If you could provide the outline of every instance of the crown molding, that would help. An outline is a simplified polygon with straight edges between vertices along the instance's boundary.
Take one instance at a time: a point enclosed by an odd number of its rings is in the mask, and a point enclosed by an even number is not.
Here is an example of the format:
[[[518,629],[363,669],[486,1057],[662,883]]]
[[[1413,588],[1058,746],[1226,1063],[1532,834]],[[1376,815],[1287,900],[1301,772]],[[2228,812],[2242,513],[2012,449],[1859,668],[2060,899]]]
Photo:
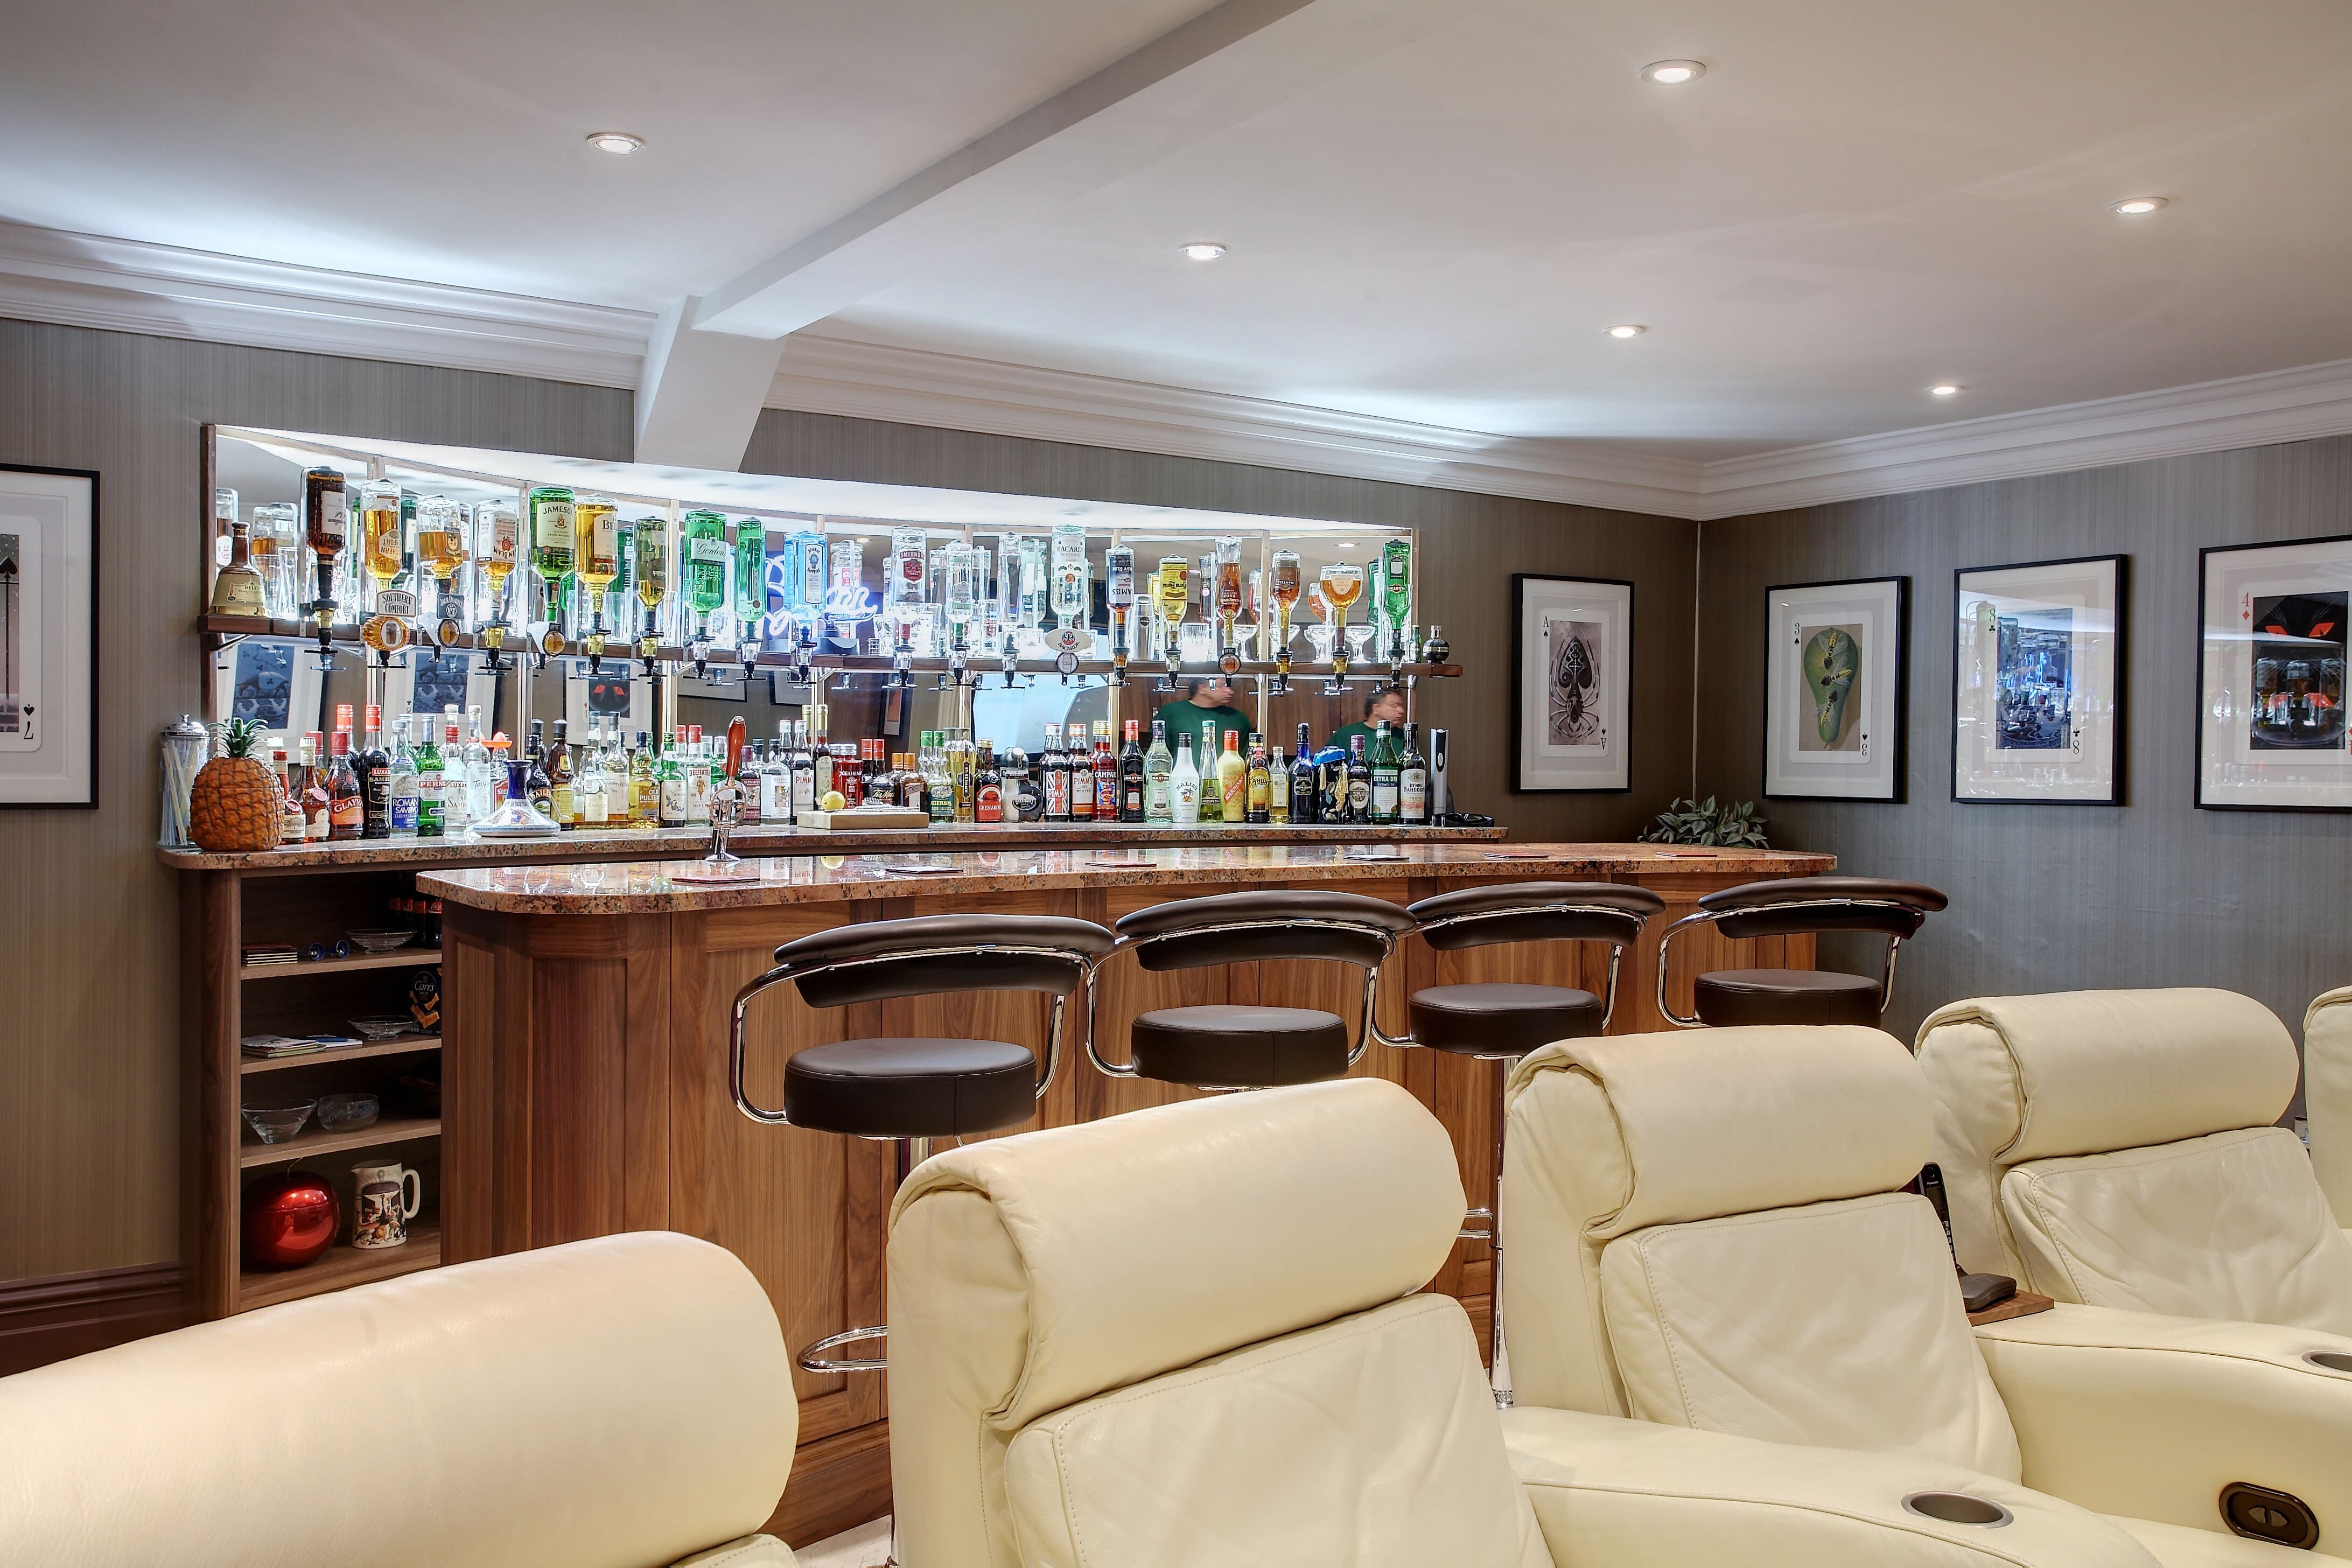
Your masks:
[[[651,313],[311,268],[0,222],[0,314],[115,331],[634,388],[655,317]]]
[[[1684,517],[1698,495],[1699,464],[1569,442],[1516,438],[1293,404],[889,346],[805,331],[789,337],[768,402],[771,407],[844,416]]]
[[[1572,440],[1505,437],[1268,400],[915,350],[805,331],[787,338],[767,406],[1709,521],[1971,483],[2352,433],[2352,360],[1697,463]],[[0,222],[0,315],[141,333],[507,374],[634,390],[656,321],[655,313],[322,269]]]

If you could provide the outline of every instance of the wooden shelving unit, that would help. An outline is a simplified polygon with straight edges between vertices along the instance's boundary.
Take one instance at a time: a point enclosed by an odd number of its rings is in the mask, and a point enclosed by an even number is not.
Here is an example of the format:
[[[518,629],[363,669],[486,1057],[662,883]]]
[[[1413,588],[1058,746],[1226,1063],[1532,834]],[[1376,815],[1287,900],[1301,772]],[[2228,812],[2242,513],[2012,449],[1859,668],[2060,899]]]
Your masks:
[[[360,1249],[340,1242],[315,1262],[297,1270],[246,1270],[239,1282],[236,1310],[247,1310],[375,1280],[384,1279],[436,1267],[444,1260],[440,1226],[422,1220],[409,1224],[407,1243],[396,1248],[376,1250]]]
[[[245,1076],[383,1056],[438,1051],[441,1042],[439,1036],[417,1034],[352,1047],[325,1048],[318,1051],[269,1058],[240,1058],[239,1074]]]
[[[355,955],[348,958],[283,963],[255,964],[239,962],[240,977],[251,981],[394,968],[415,967],[440,963],[442,955],[439,948],[420,948],[413,946],[384,953]]]
[[[382,1119],[365,1128],[347,1131],[303,1133],[289,1141],[269,1144],[257,1141],[241,1145],[238,1162],[240,1168],[249,1169],[287,1163],[319,1154],[397,1144],[440,1135],[441,1124],[437,1118]]]

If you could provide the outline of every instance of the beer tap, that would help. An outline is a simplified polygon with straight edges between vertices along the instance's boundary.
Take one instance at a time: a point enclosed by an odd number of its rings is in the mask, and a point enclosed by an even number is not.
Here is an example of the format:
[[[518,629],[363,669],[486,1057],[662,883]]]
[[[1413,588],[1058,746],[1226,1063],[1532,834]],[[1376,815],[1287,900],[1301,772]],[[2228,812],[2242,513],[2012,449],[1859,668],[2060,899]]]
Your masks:
[[[746,791],[740,781],[747,727],[741,714],[730,718],[726,733],[724,778],[712,785],[709,799],[709,815],[712,830],[709,850],[700,864],[713,867],[740,865],[740,861],[728,847],[732,830],[740,823]]]

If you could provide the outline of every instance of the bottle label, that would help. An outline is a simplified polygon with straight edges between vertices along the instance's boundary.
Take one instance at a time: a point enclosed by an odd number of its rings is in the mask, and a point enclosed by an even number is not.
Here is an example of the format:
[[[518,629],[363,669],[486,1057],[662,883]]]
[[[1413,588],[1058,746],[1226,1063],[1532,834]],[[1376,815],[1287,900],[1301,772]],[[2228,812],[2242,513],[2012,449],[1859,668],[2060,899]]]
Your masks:
[[[663,780],[660,788],[660,818],[665,824],[681,825],[688,819],[688,799],[686,781],[681,776]]]
[[[1091,816],[1093,812],[1095,791],[1095,779],[1090,764],[1076,767],[1068,774],[1069,805],[1073,816]]]
[[[347,498],[343,491],[337,489],[321,493],[320,529],[321,534],[341,543],[347,536]]]
[[[789,820],[792,814],[790,782],[787,774],[780,770],[761,774],[760,809],[761,817],[768,820],[782,822]]]
[[[593,785],[580,794],[581,814],[583,820],[592,825],[604,825],[609,821],[607,798],[604,788]]]
[[[1409,821],[1421,821],[1427,816],[1427,777],[1425,770],[1407,769],[1401,774],[1400,805],[1402,816]]]
[[[1237,771],[1229,777],[1224,776],[1221,768],[1221,803],[1225,814],[1225,821],[1239,822],[1244,819],[1247,805],[1247,784],[1245,771]]]
[[[1003,819],[1003,794],[1000,784],[986,784],[978,789],[975,804],[975,819],[981,823],[1001,823]]]
[[[1370,784],[1369,779],[1352,777],[1349,782],[1347,792],[1348,804],[1350,810],[1360,815],[1368,809],[1370,798]]]
[[[1200,799],[1199,781],[1197,776],[1178,775],[1171,782],[1172,817],[1176,823],[1188,825],[1197,822]]]
[[[515,561],[520,521],[512,514],[499,510],[493,515],[488,550],[490,561],[511,565]]]
[[[1044,815],[1050,819],[1067,817],[1072,814],[1071,774],[1065,769],[1049,769],[1045,775],[1045,787]]]
[[[1129,780],[1124,791],[1121,819],[1129,821],[1142,821],[1145,809],[1144,789],[1140,781]]]
[[[1383,780],[1374,783],[1370,793],[1372,814],[1378,819],[1391,819],[1398,814],[1400,789],[1398,784],[1392,780]]]
[[[1147,820],[1165,820],[1171,808],[1171,778],[1164,774],[1146,774],[1144,808]]]
[[[699,563],[724,563],[729,558],[728,546],[722,538],[704,536],[689,540],[687,552],[688,561]]]

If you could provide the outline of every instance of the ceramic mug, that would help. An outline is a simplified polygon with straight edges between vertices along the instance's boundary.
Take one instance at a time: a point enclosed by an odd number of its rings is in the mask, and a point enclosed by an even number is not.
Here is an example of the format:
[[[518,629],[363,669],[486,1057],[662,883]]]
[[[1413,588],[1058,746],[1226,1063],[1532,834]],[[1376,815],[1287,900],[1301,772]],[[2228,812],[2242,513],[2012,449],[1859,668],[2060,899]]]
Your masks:
[[[416,1215],[421,1205],[421,1178],[417,1171],[404,1170],[396,1163],[354,1166],[352,1170],[356,1194],[353,1209],[352,1247],[364,1249],[382,1249],[404,1246],[407,1238],[404,1223]]]

